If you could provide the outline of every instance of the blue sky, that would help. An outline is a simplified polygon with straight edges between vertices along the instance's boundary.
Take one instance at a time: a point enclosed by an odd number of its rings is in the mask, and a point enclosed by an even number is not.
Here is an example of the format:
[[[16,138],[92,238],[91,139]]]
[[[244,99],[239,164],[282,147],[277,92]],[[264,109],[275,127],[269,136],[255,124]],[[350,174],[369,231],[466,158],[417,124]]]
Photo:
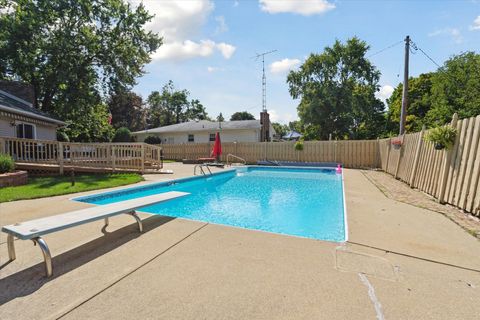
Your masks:
[[[275,49],[279,51],[266,56],[267,82],[267,107],[274,121],[286,123],[297,118],[296,108],[299,102],[290,97],[286,80],[287,71],[299,66],[309,54],[321,52],[325,46],[329,46],[337,39],[343,41],[353,36],[359,37],[370,45],[372,54],[402,40],[408,34],[417,45],[440,64],[452,55],[467,51],[480,51],[480,1],[350,1],[302,0],[246,0],[242,1],[184,0],[152,0],[143,2],[147,8],[156,18],[146,27],[164,36],[164,45],[153,56],[153,61],[145,67],[147,74],[140,78],[134,90],[146,98],[151,91],[160,89],[169,80],[173,80],[176,88],[189,90],[192,98],[197,98],[204,104],[210,116],[215,117],[221,112],[227,119],[233,112],[246,110],[258,117],[262,105],[261,84],[261,62],[251,58],[256,54]],[[403,67],[403,42],[370,58],[382,74],[380,84],[383,88],[378,94],[383,100],[402,79]],[[412,75],[435,70],[436,66],[418,51],[411,55],[410,71]]]

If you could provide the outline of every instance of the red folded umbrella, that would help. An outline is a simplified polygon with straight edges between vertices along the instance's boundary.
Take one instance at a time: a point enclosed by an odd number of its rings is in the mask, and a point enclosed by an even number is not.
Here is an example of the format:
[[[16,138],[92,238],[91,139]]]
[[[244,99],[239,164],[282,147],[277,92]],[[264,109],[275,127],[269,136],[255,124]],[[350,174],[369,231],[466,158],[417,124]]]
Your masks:
[[[212,152],[212,156],[215,157],[217,162],[219,161],[219,158],[222,153],[222,150],[220,136],[219,132],[216,133],[216,134],[214,146]]]

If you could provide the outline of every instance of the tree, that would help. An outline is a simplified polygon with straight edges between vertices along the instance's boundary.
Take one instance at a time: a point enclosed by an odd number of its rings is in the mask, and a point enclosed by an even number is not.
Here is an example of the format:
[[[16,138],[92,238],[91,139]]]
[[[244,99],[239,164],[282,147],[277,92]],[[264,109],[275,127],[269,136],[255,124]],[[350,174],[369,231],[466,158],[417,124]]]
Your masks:
[[[277,135],[277,136],[282,137],[289,131],[290,131],[288,125],[281,124],[276,122],[273,122],[272,125]]]
[[[191,101],[187,111],[187,116],[186,114],[187,119],[192,120],[210,120],[205,108],[200,102],[198,99],[193,99]]]
[[[204,120],[209,119],[205,108],[198,99],[194,99],[190,102],[188,101],[189,93],[187,90],[176,90],[172,80],[171,80],[165,85],[164,85],[161,92],[155,91],[150,94],[147,100],[149,106],[148,117],[148,122],[150,126],[155,127],[164,126],[192,120]]]
[[[413,77],[409,78],[408,100],[406,123],[405,127],[407,132],[415,132],[420,131],[423,125],[427,124],[426,115],[431,107],[431,101],[432,79],[435,73],[425,73],[427,74],[422,74],[418,77]],[[403,84],[399,84],[395,89],[390,97],[387,101],[389,107],[387,114],[387,132],[394,135],[398,134],[402,101]]]
[[[406,126],[407,132],[419,131],[424,124],[428,128],[445,124],[450,121],[454,113],[458,113],[460,118],[472,117],[480,114],[480,55],[471,52],[467,52],[453,57],[446,61],[443,66],[436,71],[415,77],[409,78],[408,99]],[[387,117],[388,133],[395,135],[398,131],[403,87],[400,83],[387,101],[389,106]]]
[[[454,113],[458,113],[460,118],[464,118],[476,116],[480,114],[480,55],[473,52],[467,52],[455,56],[446,61],[442,67],[436,72],[432,80],[431,99],[431,107],[426,116],[428,125],[433,126],[442,125],[450,121]]]
[[[224,122],[225,120],[221,112],[217,117],[216,120],[219,122]]]
[[[117,88],[128,88],[135,84],[135,79],[144,73],[143,66],[151,60],[150,55],[162,44],[162,39],[157,35],[144,29],[145,24],[153,18],[141,4],[134,9],[128,2],[121,0],[104,1],[100,0],[64,0],[36,1],[20,0],[15,2],[10,13],[0,14],[0,79],[18,79],[33,85],[35,95],[34,106],[70,123],[67,134],[72,138],[88,137],[92,141],[103,140],[105,136],[96,137],[92,128],[98,129],[104,123],[103,112],[105,97],[109,92]],[[104,127],[99,134],[104,135],[108,130]],[[3,5],[9,1],[0,0]]]
[[[145,111],[143,108],[143,104],[142,97],[131,91],[123,91],[123,90],[113,94],[108,101],[109,110],[112,115],[112,124],[114,128],[126,127],[134,132],[142,129],[145,127]]]
[[[309,128],[307,138],[328,139],[331,133],[333,138],[348,139],[366,139],[375,137],[384,129],[384,104],[375,97],[375,92],[379,90],[378,84],[380,73],[364,56],[370,47],[364,42],[355,37],[350,39],[344,44],[337,40],[332,47],[326,47],[322,54],[311,54],[298,70],[290,72],[287,79],[291,96],[295,99],[301,99],[297,109],[301,121],[305,128]]]
[[[255,117],[250,113],[246,111],[242,111],[244,112],[236,112],[231,116],[230,121],[245,120],[255,120]]]

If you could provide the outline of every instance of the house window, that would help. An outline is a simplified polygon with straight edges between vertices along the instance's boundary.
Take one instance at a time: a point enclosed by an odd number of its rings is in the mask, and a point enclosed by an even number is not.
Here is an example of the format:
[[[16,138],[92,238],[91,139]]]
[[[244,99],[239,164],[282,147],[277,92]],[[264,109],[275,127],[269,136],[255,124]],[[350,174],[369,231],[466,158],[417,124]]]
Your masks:
[[[34,139],[35,139],[35,129],[34,125],[26,123],[20,123],[16,125],[16,132],[17,138]]]
[[[189,134],[188,137],[188,142],[194,142],[194,135],[193,134]]]
[[[209,136],[209,141],[215,141],[216,136],[215,133],[211,133]]]

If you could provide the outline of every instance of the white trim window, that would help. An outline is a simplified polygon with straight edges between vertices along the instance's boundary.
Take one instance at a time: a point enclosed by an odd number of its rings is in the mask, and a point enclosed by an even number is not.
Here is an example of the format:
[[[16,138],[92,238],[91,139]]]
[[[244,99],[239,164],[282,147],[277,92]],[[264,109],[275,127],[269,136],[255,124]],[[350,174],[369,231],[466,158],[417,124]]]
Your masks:
[[[194,134],[188,134],[188,142],[194,142]]]
[[[214,142],[216,139],[216,133],[210,133],[209,136],[209,140],[210,142]]]
[[[36,127],[34,124],[28,123],[16,123],[16,137],[19,138],[32,139],[36,139]]]

